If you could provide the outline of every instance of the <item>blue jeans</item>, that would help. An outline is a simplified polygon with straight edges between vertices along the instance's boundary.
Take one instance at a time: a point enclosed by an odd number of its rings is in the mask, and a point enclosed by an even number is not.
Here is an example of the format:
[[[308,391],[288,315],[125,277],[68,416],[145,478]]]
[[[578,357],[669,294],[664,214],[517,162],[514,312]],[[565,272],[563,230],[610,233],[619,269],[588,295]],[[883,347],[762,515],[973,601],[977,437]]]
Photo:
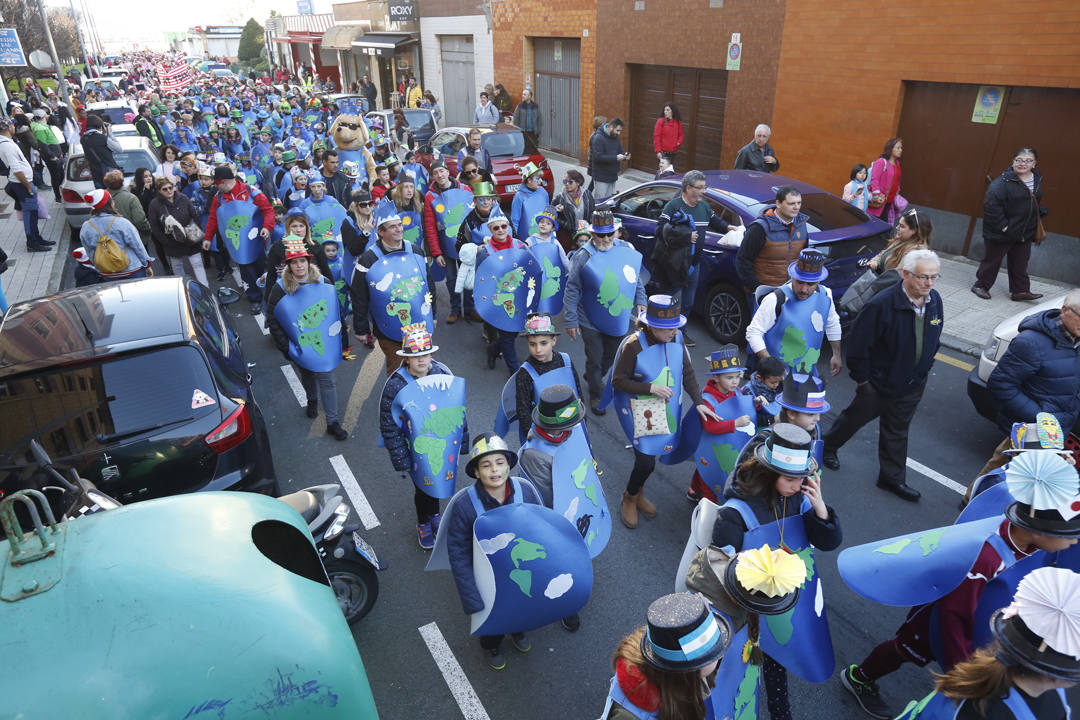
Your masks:
[[[6,297],[3,291],[2,282],[2,275],[0,275],[0,315],[6,314],[9,307]]]
[[[40,234],[37,226],[38,220],[38,211],[36,190],[32,193],[25,188],[20,182],[14,179],[11,183],[12,191],[19,204],[23,217],[24,230],[28,244],[36,244],[43,243],[44,239]]]
[[[253,263],[245,264],[237,264],[240,276],[246,286],[245,290],[245,294],[249,302],[253,304],[262,302],[262,292],[256,283],[259,276],[262,274],[265,263],[265,256],[261,255]]]

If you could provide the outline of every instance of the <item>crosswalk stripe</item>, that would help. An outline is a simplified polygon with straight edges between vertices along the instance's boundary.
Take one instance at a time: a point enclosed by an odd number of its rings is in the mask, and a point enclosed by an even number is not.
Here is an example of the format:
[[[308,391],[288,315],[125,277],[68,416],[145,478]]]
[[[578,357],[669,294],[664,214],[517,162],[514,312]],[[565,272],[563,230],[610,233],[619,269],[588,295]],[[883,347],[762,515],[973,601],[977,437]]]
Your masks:
[[[357,514],[365,528],[369,531],[381,525],[361,488],[357,482],[342,454],[330,458],[329,460],[342,486],[348,495]]]
[[[292,365],[282,365],[280,368],[286,379],[287,383],[292,391],[299,405],[306,406],[307,400],[307,395]]]
[[[941,352],[935,354],[935,359],[968,372],[974,369],[975,365],[971,363],[964,361]]]
[[[436,623],[432,622],[418,629],[433,658],[458,705],[465,720],[490,720],[489,716],[455,656],[446,642]]]
[[[966,493],[967,487],[912,459],[908,457],[906,462],[907,466],[919,473],[937,482],[945,487],[962,495]]]

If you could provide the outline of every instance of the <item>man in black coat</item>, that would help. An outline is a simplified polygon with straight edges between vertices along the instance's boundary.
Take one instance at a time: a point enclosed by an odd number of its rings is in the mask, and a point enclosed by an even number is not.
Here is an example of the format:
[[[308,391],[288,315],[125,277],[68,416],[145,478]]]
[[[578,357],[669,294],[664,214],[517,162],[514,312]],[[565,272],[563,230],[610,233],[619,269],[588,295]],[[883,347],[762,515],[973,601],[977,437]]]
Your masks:
[[[377,110],[376,102],[378,91],[376,87],[368,75],[364,75],[360,84],[360,92],[368,100],[368,111]]]
[[[943,321],[943,301],[933,287],[940,274],[940,260],[932,250],[915,250],[905,256],[902,266],[902,282],[874,297],[858,315],[846,344],[847,362],[851,376],[857,382],[856,395],[824,437],[823,465],[835,471],[840,467],[837,452],[859,429],[876,418],[880,418],[878,453],[880,466],[877,486],[909,501],[916,502],[921,494],[905,483],[908,429],[925,389],[927,378],[939,347]]]
[[[104,123],[100,116],[94,115],[89,115],[86,120],[86,130],[81,137],[81,143],[91,174],[95,188],[104,189],[104,176],[109,170],[121,169],[113,154],[122,150],[118,141],[109,134],[104,133]]]
[[[614,194],[619,174],[621,161],[628,158],[629,154],[623,153],[620,137],[625,124],[620,118],[614,118],[595,132],[590,139],[590,171],[594,185],[593,195],[596,200],[603,200]]]

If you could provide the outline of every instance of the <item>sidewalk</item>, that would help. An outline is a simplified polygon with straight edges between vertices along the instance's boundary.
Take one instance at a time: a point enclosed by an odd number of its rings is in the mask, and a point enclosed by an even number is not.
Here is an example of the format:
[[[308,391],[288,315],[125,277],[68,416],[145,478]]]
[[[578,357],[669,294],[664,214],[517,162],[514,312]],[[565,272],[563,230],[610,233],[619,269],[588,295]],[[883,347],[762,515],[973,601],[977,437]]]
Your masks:
[[[27,252],[25,235],[22,222],[14,212],[7,219],[0,219],[0,245],[8,255],[11,267],[0,276],[0,281],[9,304],[50,294],[59,289],[65,262],[70,256],[71,249],[65,229],[66,221],[63,205],[53,202],[51,189],[39,190],[45,199],[50,216],[50,220],[38,222],[42,237],[57,243],[49,252]]]
[[[935,287],[942,297],[945,311],[943,344],[950,349],[977,357],[996,326],[1013,315],[1041,302],[1014,302],[1009,299],[1007,274],[1003,267],[992,290],[992,299],[988,301],[976,297],[970,290],[978,263],[962,256],[939,253],[942,262],[941,276]],[[561,189],[561,181],[566,171],[574,167],[585,174],[584,168],[577,164],[574,158],[552,153],[544,153],[552,170],[556,187]],[[1052,298],[1067,293],[1071,286],[1061,282],[1032,276],[1031,291]],[[620,192],[652,179],[650,174],[636,170],[625,170],[615,185]]]

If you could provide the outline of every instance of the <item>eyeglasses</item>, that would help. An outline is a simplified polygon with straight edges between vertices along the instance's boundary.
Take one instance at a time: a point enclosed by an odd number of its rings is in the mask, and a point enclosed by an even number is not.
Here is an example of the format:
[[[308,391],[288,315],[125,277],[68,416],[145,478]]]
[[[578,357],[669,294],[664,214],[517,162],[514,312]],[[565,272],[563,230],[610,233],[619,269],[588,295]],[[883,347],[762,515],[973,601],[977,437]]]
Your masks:
[[[162,186],[159,190],[166,191],[171,191],[175,189],[173,185],[169,185],[167,186]]]
[[[489,225],[489,230],[496,231],[505,230],[509,228],[509,225],[504,223],[499,223],[501,224]]]
[[[1030,165],[1036,163],[1036,158],[1019,157],[1015,157],[1013,161],[1014,164],[1019,164]]]
[[[462,173],[466,175],[470,175],[477,174],[477,170],[475,169],[467,169],[462,171]]]
[[[373,202],[369,201],[361,201],[363,202],[358,202],[356,203],[357,207],[363,208],[366,207],[371,207],[373,206]]]
[[[1067,310],[1079,318],[1080,318],[1080,311],[1071,307],[1067,305],[1063,305],[1063,310]]]
[[[341,123],[341,125],[348,128],[352,130],[357,130],[361,127],[359,124],[355,123]]]
[[[614,236],[616,234],[613,232],[605,233],[593,232],[594,236],[598,238],[609,238]]]
[[[571,179],[564,179],[563,182],[564,185],[571,185],[576,183],[576,181]]]
[[[707,189],[707,185],[691,185],[689,187],[695,190],[701,191],[705,191]]]
[[[912,277],[921,282],[934,281],[936,282],[940,277],[940,274],[917,274],[911,273]]]

